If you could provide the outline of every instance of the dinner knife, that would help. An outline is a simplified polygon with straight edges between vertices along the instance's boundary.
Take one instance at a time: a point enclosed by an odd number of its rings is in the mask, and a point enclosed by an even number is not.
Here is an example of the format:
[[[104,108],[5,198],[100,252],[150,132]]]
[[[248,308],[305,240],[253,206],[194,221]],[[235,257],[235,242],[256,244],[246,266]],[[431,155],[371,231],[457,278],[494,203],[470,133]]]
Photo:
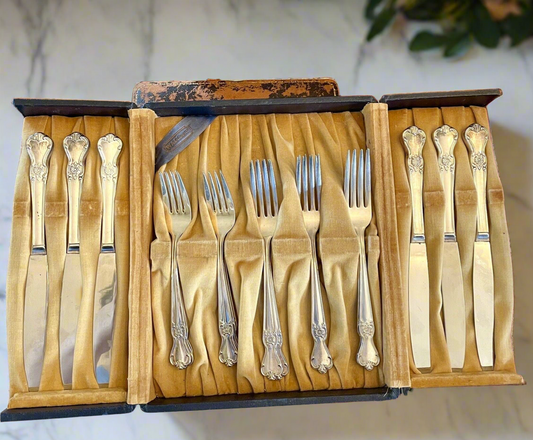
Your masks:
[[[52,140],[43,133],[38,132],[29,136],[26,142],[26,149],[30,159],[30,166],[29,170],[32,214],[32,226],[31,235],[32,247],[29,260],[24,303],[24,362],[27,382],[30,389],[39,387],[43,364],[46,333],[48,293],[48,270],[44,223],[45,215],[44,209],[46,188],[48,173],[48,163],[53,144]]]
[[[82,275],[80,253],[79,213],[84,173],[84,163],[89,146],[88,138],[76,132],[64,138],[63,145],[68,161],[66,173],[67,179],[69,216],[68,221],[68,244],[66,252],[61,295],[60,312],[60,327],[59,331],[60,347],[60,365],[62,380],[65,385],[72,383],[74,351],[78,322],[78,318],[82,295]]]
[[[465,303],[461,263],[455,228],[454,190],[455,176],[455,162],[454,151],[458,138],[458,131],[446,124],[434,131],[433,138],[438,154],[438,162],[441,181],[443,185],[445,198],[444,235],[441,290],[443,299],[445,332],[451,367],[458,369],[462,369],[464,365],[466,340]]]
[[[412,229],[409,258],[408,289],[409,317],[412,349],[415,366],[420,369],[431,367],[430,350],[429,294],[429,280],[423,211],[423,182],[424,162],[422,153],[426,140],[426,135],[424,131],[415,126],[411,126],[403,132],[402,138],[407,152],[407,164],[410,187],[412,211]]]
[[[473,124],[465,130],[465,138],[470,151],[470,159],[477,196],[477,231],[474,246],[473,277],[474,320],[477,349],[481,367],[493,367],[494,302],[494,282],[486,196],[487,188],[487,159],[485,150],[489,137],[487,129],[479,124]]]
[[[119,170],[117,163],[123,145],[121,140],[113,134],[108,134],[98,140],[97,147],[102,162],[101,167],[101,183],[103,203],[101,249],[98,261],[93,316],[93,360],[97,382],[102,384],[109,383],[112,349],[114,314],[117,289],[116,278],[116,257],[114,239],[115,198]]]

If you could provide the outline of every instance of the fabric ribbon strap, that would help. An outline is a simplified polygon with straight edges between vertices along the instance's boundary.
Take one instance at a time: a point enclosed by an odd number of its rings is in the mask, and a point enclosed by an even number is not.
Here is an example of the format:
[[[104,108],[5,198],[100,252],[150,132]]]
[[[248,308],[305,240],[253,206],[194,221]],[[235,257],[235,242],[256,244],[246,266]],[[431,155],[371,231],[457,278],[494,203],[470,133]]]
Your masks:
[[[181,152],[195,140],[212,122],[216,116],[186,116],[169,131],[156,147],[155,156],[155,167],[156,171],[162,166],[172,160],[177,154]]]

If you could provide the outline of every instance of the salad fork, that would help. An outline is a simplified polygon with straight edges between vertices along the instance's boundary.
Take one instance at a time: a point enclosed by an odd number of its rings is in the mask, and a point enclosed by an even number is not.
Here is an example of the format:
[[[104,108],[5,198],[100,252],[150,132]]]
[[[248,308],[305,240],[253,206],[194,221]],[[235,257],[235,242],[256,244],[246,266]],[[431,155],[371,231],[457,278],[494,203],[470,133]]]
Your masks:
[[[177,245],[181,236],[191,221],[191,207],[186,188],[180,175],[177,171],[159,172],[163,202],[171,217],[172,222],[171,235],[171,330],[173,344],[170,355],[170,363],[181,370],[186,368],[194,361],[193,350],[188,337],[189,332],[186,312],[181,288],[177,258]]]
[[[372,219],[371,182],[371,173],[370,150],[367,149],[365,155],[361,149],[357,162],[357,153],[355,149],[352,154],[348,150],[344,178],[344,195],[349,208],[349,213],[352,224],[359,240],[360,253],[359,258],[358,293],[358,311],[357,330],[360,337],[360,343],[356,361],[369,371],[379,364],[380,358],[373,339],[375,330],[369,284],[365,245],[365,231]]]
[[[288,364],[282,350],[283,338],[279,318],[273,280],[271,256],[271,241],[276,228],[278,211],[278,203],[276,185],[272,162],[264,160],[260,163],[257,159],[254,167],[254,161],[250,162],[250,175],[252,195],[260,229],[264,242],[263,250],[264,254],[263,273],[264,306],[262,339],[265,349],[261,367],[261,374],[271,380],[280,380],[289,373]]]
[[[219,332],[221,337],[221,344],[219,354],[219,361],[229,367],[237,363],[238,350],[237,323],[237,318],[224,256],[224,244],[226,235],[233,227],[235,223],[235,207],[227,183],[222,171],[219,171],[220,176],[214,171],[215,180],[211,173],[203,174],[205,200],[216,216],[216,220],[218,244],[217,271],[218,305]]]
[[[321,190],[322,184],[320,160],[320,156],[298,156],[296,166],[296,181],[302,209],[305,227],[311,242],[312,255],[311,266],[311,333],[314,341],[314,345],[311,357],[311,366],[324,375],[333,365],[332,357],[326,344],[327,334],[327,327],[322,297],[320,280],[318,268],[316,244],[316,236],[320,223]]]

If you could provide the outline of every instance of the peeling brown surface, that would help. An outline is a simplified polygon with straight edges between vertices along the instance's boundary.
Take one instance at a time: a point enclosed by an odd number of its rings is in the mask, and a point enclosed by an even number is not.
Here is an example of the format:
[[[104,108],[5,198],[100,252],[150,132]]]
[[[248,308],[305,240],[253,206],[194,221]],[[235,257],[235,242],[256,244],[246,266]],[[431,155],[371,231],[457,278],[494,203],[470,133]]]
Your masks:
[[[311,79],[288,79],[231,81],[214,79],[210,79],[199,81],[166,81],[154,82],[146,81],[137,83],[133,92],[132,101],[140,107],[149,102],[198,101],[215,100],[258,99],[339,96],[338,86],[335,80],[330,78],[313,78]]]

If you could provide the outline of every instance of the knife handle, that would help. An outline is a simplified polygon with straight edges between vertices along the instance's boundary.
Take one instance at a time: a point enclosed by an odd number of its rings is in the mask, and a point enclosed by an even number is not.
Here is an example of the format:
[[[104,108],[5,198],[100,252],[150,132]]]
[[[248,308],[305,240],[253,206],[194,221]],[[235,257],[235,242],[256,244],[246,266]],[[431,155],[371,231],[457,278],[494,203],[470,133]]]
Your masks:
[[[489,231],[486,196],[487,174],[487,157],[485,153],[485,149],[489,138],[488,129],[476,123],[469,126],[465,131],[464,136],[470,151],[470,159],[473,175],[477,196],[477,241],[489,241]]]
[[[53,142],[50,138],[41,132],[37,132],[29,136],[26,142],[26,148],[31,162],[29,171],[32,206],[32,253],[45,254],[46,250],[44,224],[44,210],[46,187],[48,172],[48,165]]]
[[[79,234],[79,211],[84,173],[84,163],[89,146],[89,142],[88,138],[77,132],[75,132],[64,138],[63,145],[68,161],[67,170],[67,179],[69,206],[68,243],[68,252],[79,252],[80,235]]]
[[[455,172],[455,164],[454,149],[457,143],[458,137],[458,131],[447,125],[443,125],[435,130],[433,134],[433,139],[438,155],[438,163],[441,181],[443,185],[445,196],[445,213],[444,228],[445,240],[448,239],[452,241],[456,241],[454,211],[454,194]]]
[[[422,154],[426,139],[426,135],[424,131],[415,126],[411,126],[403,132],[402,137],[408,156],[407,161],[409,177],[413,218],[412,221],[412,242],[425,242],[425,235],[423,213],[423,182],[424,160]]]
[[[102,237],[102,251],[114,252],[114,219],[115,215],[114,210],[115,196],[119,169],[118,171],[117,161],[123,145],[122,141],[116,136],[110,133],[100,138],[97,144],[97,148],[102,161],[101,170],[101,180],[103,200]]]

